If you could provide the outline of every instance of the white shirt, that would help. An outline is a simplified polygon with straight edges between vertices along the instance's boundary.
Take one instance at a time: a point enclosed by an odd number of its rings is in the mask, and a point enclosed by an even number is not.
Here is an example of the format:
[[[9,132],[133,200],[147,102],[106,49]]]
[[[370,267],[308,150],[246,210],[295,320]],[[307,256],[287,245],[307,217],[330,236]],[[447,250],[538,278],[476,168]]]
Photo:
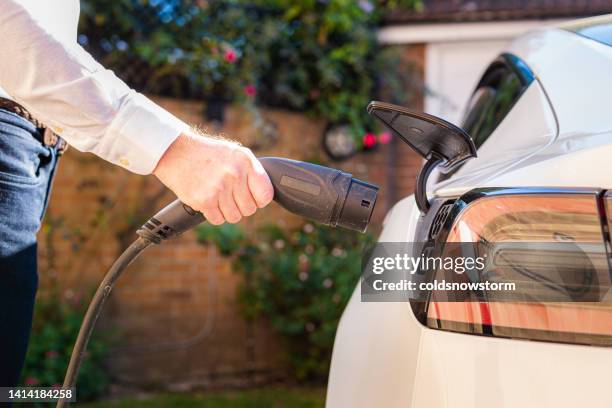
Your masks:
[[[104,159],[139,174],[148,174],[152,172],[162,155],[179,134],[189,128],[186,124],[144,96],[131,89],[111,72],[100,65],[77,42],[77,26],[80,7],[78,0],[0,0],[0,96],[11,98],[25,107],[38,119],[51,128],[71,145],[82,151],[92,152]]]

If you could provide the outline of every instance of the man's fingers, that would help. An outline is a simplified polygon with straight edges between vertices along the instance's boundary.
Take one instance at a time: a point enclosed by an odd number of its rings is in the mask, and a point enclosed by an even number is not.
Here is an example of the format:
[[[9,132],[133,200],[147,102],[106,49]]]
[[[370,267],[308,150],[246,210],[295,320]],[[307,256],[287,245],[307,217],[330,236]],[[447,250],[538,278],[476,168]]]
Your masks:
[[[223,224],[225,220],[224,217],[219,208],[208,208],[201,211],[208,222],[213,225],[219,225]]]
[[[271,202],[274,196],[274,192],[273,187],[268,176],[260,162],[254,158],[252,162],[252,167],[247,176],[249,189],[258,207],[263,208]]]
[[[195,133],[187,132],[179,136],[166,151],[155,169],[154,174],[184,202],[201,211],[211,224],[216,225],[226,222],[236,223],[244,216],[252,215],[259,208],[265,207],[273,199],[274,191],[269,178],[260,162],[249,149],[230,142],[207,137],[201,137]]]
[[[237,206],[233,196],[232,190],[229,188],[224,189],[219,198],[219,207],[226,221],[230,223],[235,223],[239,222],[242,217],[241,213]]]
[[[254,214],[257,209],[257,205],[249,189],[248,185],[245,179],[244,181],[235,186],[233,192],[233,196],[239,210],[242,216],[250,216]]]

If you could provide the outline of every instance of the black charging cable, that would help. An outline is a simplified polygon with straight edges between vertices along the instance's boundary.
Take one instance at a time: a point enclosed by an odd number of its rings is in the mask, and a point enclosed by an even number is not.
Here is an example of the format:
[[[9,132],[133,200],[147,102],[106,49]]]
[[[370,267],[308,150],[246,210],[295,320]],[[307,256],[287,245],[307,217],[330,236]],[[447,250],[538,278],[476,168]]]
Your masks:
[[[80,366],[82,362],[86,352],[87,345],[104,304],[112,290],[113,286],[124,270],[153,242],[145,238],[139,237],[125,250],[113,264],[101,282],[94,295],[85,315],[76,340],[65,377],[62,389],[66,390],[73,389],[75,386]],[[57,408],[69,406],[69,401],[63,398],[58,400]]]
[[[80,328],[72,353],[62,388],[64,390],[69,390],[75,388],[79,370],[84,357],[89,340],[104,305],[114,285],[125,269],[148,247],[153,244],[159,244],[163,241],[191,229],[205,221],[204,216],[178,200],[174,202],[164,208],[146,222],[137,232],[138,238],[118,257],[104,277],[96,291],[89,305]],[[70,401],[65,398],[59,398],[56,408],[62,408],[68,406]]]

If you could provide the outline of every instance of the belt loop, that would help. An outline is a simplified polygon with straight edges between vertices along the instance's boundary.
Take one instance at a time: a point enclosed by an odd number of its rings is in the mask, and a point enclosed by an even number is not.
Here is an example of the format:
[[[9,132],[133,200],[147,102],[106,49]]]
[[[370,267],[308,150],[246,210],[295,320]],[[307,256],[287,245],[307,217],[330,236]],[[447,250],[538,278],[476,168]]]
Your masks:
[[[62,155],[66,151],[68,146],[66,142],[62,138],[52,131],[50,127],[45,127],[43,133],[43,145],[51,147],[56,147],[58,155]]]
[[[58,140],[58,136],[48,127],[44,127],[43,137],[43,141],[44,145],[52,147],[56,145]]]

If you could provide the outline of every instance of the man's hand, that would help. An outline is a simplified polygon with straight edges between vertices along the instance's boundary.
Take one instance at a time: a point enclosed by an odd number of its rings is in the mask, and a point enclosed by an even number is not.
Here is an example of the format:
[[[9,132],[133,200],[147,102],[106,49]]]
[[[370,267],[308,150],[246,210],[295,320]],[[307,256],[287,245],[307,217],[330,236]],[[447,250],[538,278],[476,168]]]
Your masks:
[[[180,135],[163,155],[153,173],[158,179],[175,193],[182,202],[201,212],[211,224],[218,225],[224,222],[236,223],[244,216],[249,216],[255,213],[258,207],[263,209],[273,198],[274,192],[269,178],[263,167],[250,150],[235,143],[190,133]]]

